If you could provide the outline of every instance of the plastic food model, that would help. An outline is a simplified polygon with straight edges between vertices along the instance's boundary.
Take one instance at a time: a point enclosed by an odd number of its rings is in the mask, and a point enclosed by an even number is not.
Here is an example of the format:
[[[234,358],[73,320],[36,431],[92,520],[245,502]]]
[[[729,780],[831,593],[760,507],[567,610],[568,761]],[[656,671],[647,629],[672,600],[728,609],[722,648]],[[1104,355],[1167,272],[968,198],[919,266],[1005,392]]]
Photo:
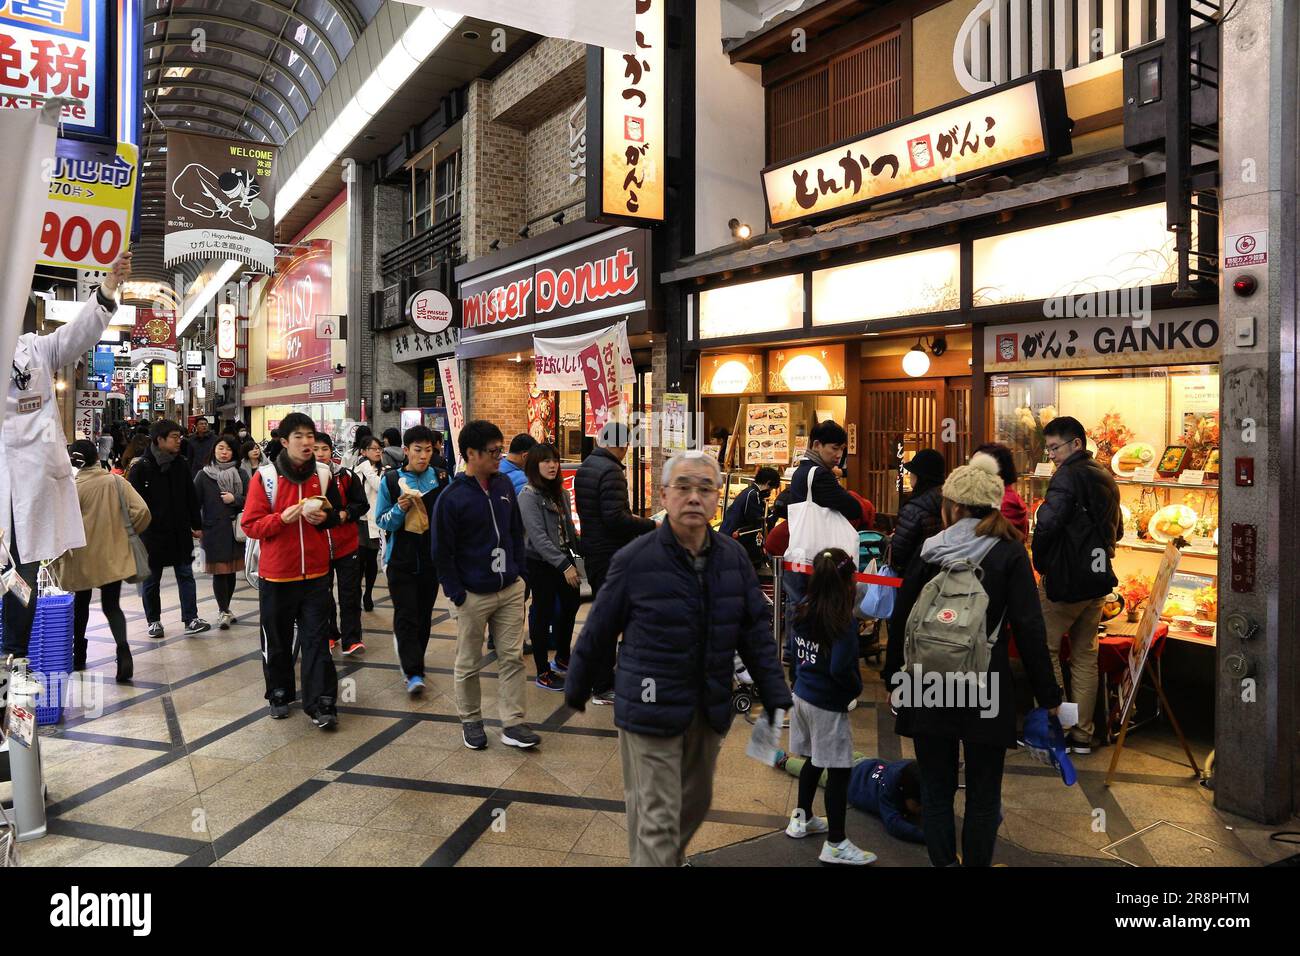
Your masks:
[[[1136,468],[1149,467],[1156,463],[1156,452],[1153,446],[1144,442],[1134,442],[1125,445],[1118,450],[1110,460],[1110,464],[1113,472],[1122,477],[1131,477]]]
[[[1196,525],[1198,517],[1195,511],[1186,505],[1176,504],[1159,509],[1152,518],[1148,526],[1148,530],[1152,538],[1161,543],[1166,543],[1191,532]]]
[[[1186,468],[1189,460],[1189,450],[1184,446],[1175,444],[1167,446],[1157,468],[1157,472],[1160,476],[1169,478],[1176,477]]]
[[[1213,448],[1210,451],[1206,461],[1204,470],[1207,478],[1218,479],[1220,472],[1220,448]]]

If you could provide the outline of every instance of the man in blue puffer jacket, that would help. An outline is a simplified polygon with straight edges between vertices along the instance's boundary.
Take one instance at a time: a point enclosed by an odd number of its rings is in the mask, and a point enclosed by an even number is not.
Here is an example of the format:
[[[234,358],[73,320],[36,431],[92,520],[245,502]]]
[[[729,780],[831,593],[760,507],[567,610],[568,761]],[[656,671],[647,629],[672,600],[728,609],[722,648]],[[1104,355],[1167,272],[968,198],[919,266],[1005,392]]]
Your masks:
[[[623,637],[615,678],[615,722],[619,731],[632,865],[675,866],[684,862],[684,850],[710,808],[716,759],[732,717],[731,698],[735,656],[738,652],[754,681],[770,721],[776,709],[792,707],[792,697],[780,670],[771,633],[771,611],[742,545],[708,527],[717,507],[722,478],[715,460],[699,452],[682,452],[664,465],[662,494],[668,518],[656,531],[639,537],[614,554],[608,574],[570,659],[565,691],[567,705],[584,711],[596,676],[613,666],[617,639]]]
[[[455,695],[466,747],[481,751],[488,745],[481,712],[480,672],[484,663],[483,646],[486,631],[493,637],[498,665],[498,702],[503,744],[530,749],[541,740],[525,722],[523,649],[526,565],[524,528],[511,481],[498,471],[504,445],[501,430],[490,421],[474,420],[458,433],[459,450],[466,467],[438,497],[433,516],[431,546],[441,587],[456,609],[458,631],[454,678]]]

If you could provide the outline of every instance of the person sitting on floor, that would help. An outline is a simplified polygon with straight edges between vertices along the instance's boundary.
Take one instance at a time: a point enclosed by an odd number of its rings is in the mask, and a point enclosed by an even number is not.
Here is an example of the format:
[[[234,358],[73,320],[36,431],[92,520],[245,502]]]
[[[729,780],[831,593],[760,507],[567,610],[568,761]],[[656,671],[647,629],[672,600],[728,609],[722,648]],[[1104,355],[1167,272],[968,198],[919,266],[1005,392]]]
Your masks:
[[[881,818],[887,833],[896,838],[910,842],[924,844],[924,834],[921,825],[920,779],[915,760],[900,760],[889,762],[855,752],[847,796],[849,805],[861,811]],[[806,760],[777,750],[776,766],[798,778]],[[824,771],[818,785],[825,788],[827,775]]]

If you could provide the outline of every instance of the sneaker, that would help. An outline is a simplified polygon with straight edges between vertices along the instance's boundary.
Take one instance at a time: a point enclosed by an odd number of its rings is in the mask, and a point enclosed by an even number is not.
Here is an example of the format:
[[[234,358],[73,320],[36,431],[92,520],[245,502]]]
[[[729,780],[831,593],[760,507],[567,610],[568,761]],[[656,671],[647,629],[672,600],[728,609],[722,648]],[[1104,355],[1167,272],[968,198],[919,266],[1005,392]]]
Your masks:
[[[363,610],[367,612],[373,612],[375,607],[373,600],[368,597],[363,599]]]
[[[186,636],[191,636],[208,631],[212,628],[208,623],[201,618],[195,618],[186,625],[184,632]]]
[[[877,860],[876,854],[858,848],[850,840],[846,839],[838,844],[833,844],[828,841],[824,843],[819,856],[820,862],[843,864],[859,866],[871,864]]]
[[[613,705],[615,702],[615,694],[613,689],[599,694],[594,694],[591,698],[591,703],[595,705]]]
[[[339,642],[335,639],[329,639],[329,649],[332,654],[337,648]]]
[[[482,720],[462,723],[463,740],[466,747],[472,750],[485,750],[488,742]]]
[[[1084,740],[1079,740],[1073,737],[1068,737],[1068,748],[1069,752],[1077,754],[1091,754],[1094,748],[1094,742],[1091,738]]]
[[[223,611],[219,613],[218,624],[218,628],[221,630],[228,630],[232,620],[232,616],[229,611]]]
[[[338,717],[332,698],[322,697],[316,708],[307,714],[316,726],[323,730],[330,730],[336,728],[338,724]]]
[[[153,639],[160,639],[164,638],[165,634],[163,626],[160,622],[153,622],[148,625],[148,636]]]
[[[786,764],[789,755],[784,751],[780,749],[776,749],[774,757],[774,766],[781,769],[785,769]]]
[[[284,719],[288,717],[289,713],[289,703],[287,693],[281,690],[273,691],[270,701],[271,719]]]
[[[228,611],[226,612],[229,625],[234,625],[238,623],[238,619],[233,613]]]
[[[790,821],[785,831],[786,835],[792,838],[801,839],[810,834],[827,833],[829,828],[826,819],[814,815],[806,820],[797,809],[791,815]]]
[[[408,694],[412,696],[417,696],[422,694],[425,688],[425,682],[423,677],[419,675],[415,675],[408,678],[406,682],[406,689]]]
[[[560,662],[558,659],[551,662],[550,667],[552,672],[561,676],[566,676],[569,666],[569,661]]]
[[[344,648],[342,652],[344,656],[350,656],[354,654],[365,652],[365,645],[363,641],[358,641],[358,642],[349,647]]]
[[[519,724],[504,729],[501,734],[502,742],[508,745],[524,749],[535,747],[541,742],[541,738],[526,724]]]
[[[556,673],[549,671],[538,674],[535,680],[535,685],[544,690],[563,691],[564,687],[564,678]]]

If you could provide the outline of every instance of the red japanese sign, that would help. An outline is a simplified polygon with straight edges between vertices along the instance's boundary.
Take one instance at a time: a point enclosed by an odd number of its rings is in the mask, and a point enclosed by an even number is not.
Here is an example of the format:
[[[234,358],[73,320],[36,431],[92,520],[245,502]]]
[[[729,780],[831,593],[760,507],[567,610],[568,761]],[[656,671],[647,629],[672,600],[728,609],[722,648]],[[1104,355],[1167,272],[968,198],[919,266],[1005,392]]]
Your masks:
[[[99,134],[107,122],[104,100],[106,85],[104,74],[106,62],[101,50],[105,37],[106,3],[102,0],[8,0],[0,5],[0,108],[36,109],[49,97],[69,97],[83,102],[63,109],[64,124],[77,131]]]
[[[331,340],[317,338],[315,332],[315,316],[332,313],[332,243],[328,240],[311,240],[306,250],[291,258],[282,258],[267,288],[262,306],[268,332],[267,375],[272,379],[311,373],[322,373],[330,368]]]

